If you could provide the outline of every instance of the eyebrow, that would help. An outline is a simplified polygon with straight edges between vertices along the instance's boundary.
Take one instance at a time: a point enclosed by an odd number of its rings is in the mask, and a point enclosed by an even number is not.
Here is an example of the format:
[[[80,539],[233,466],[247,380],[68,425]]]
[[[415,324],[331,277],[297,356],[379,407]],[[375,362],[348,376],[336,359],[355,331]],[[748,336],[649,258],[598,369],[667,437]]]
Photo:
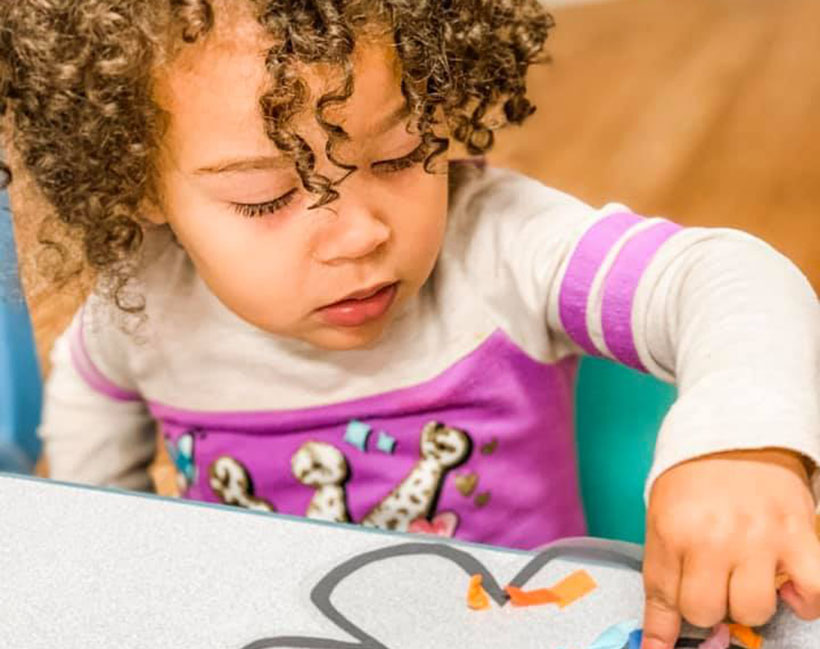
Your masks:
[[[230,159],[200,168],[194,171],[194,175],[211,175],[234,172],[261,171],[285,168],[293,164],[288,158],[281,156],[255,156],[257,157]],[[404,121],[410,116],[411,112],[406,102],[404,102],[373,127],[373,133],[377,135],[386,133]]]
[[[288,159],[282,156],[257,156],[248,158],[240,158],[229,160],[221,161],[215,164],[203,167],[194,171],[194,175],[203,175],[251,171],[268,170],[284,168],[292,164]]]

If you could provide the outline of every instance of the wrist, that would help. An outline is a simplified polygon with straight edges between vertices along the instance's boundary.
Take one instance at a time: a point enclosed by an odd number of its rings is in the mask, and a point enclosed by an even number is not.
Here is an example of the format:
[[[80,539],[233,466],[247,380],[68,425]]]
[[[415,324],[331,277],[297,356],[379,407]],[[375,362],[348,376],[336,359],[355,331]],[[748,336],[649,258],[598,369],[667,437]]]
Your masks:
[[[758,449],[735,450],[717,453],[707,456],[701,459],[722,459],[733,461],[764,462],[770,464],[776,464],[792,471],[804,481],[808,488],[811,484],[811,477],[816,467],[814,462],[806,456],[793,450],[781,448],[764,448]]]

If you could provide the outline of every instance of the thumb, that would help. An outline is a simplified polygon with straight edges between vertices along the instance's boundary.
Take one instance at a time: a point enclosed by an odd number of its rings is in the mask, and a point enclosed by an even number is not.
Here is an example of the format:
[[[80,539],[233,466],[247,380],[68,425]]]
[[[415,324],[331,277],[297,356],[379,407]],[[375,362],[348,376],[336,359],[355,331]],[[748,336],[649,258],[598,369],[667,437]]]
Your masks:
[[[680,630],[680,614],[675,606],[670,604],[668,599],[665,595],[647,594],[644,619],[642,649],[674,649]]]
[[[641,649],[674,649],[680,630],[681,618],[677,605],[678,595],[681,578],[681,565],[680,558],[665,548],[663,543],[654,535],[650,535],[647,541],[644,565],[645,609]]]

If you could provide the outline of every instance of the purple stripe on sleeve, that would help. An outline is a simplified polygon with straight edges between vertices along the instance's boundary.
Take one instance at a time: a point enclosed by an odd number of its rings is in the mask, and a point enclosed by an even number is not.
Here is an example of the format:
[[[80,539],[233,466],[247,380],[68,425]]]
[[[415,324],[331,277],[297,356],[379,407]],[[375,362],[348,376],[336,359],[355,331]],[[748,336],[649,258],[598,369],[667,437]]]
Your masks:
[[[593,281],[603,262],[613,245],[632,227],[644,219],[632,213],[619,212],[606,217],[597,222],[583,235],[571,257],[560,289],[559,300],[559,315],[566,332],[577,344],[587,352],[594,355],[600,355],[589,335],[587,324],[587,306]]]
[[[643,371],[647,371],[640,359],[636,348],[632,326],[632,314],[635,296],[641,277],[658,250],[671,236],[682,230],[681,226],[668,221],[663,221],[644,229],[628,241],[619,252],[605,279],[602,304],[602,325],[605,342],[616,360],[628,366]]]
[[[70,337],[70,349],[72,362],[77,372],[92,389],[116,401],[128,402],[141,400],[141,395],[137,392],[126,390],[116,385],[105,377],[94,364],[88,353],[84,337],[83,314],[80,314],[80,326],[76,327]]]

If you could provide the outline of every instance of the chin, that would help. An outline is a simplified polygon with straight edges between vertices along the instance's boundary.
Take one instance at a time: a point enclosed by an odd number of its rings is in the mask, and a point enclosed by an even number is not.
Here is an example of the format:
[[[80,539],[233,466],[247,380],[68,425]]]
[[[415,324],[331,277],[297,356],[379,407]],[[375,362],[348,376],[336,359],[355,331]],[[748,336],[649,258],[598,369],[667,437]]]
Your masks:
[[[324,350],[333,351],[347,351],[366,348],[376,343],[382,338],[389,322],[385,320],[376,323],[372,323],[361,327],[344,328],[338,327],[326,327],[310,333],[302,338],[306,342]]]

